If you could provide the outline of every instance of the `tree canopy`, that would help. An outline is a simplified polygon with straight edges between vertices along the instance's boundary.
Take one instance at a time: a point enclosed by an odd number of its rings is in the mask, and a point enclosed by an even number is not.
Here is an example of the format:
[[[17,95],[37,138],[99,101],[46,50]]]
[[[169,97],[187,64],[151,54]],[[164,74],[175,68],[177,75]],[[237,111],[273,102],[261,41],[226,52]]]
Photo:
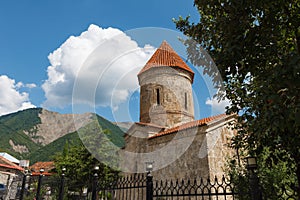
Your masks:
[[[224,86],[224,92],[219,95],[219,99],[228,98],[232,104],[226,109],[228,113],[239,113],[237,128],[238,132],[232,143],[233,148],[246,149],[250,154],[258,156],[267,150],[266,161],[268,165],[273,166],[282,161],[287,162],[290,168],[288,173],[296,175],[300,184],[300,52],[300,0],[266,0],[262,1],[256,0],[252,1],[238,0],[195,0],[194,4],[200,15],[199,23],[190,22],[189,17],[181,17],[175,21],[177,28],[190,38],[186,42],[189,60],[196,66],[203,66],[205,72],[212,76],[216,87]],[[216,63],[217,69],[213,68],[210,63],[204,61],[206,57],[201,48],[205,49]],[[219,71],[221,79],[215,78]]]
[[[83,193],[84,188],[91,190],[92,186],[93,174],[97,172],[99,179],[103,184],[112,182],[118,176],[119,172],[117,167],[118,159],[116,152],[118,148],[112,144],[109,138],[111,133],[108,129],[103,130],[95,121],[82,128],[78,130],[81,140],[75,144],[66,143],[63,152],[59,153],[54,156],[55,166],[60,175],[62,173],[62,169],[66,168],[65,175],[68,180],[68,190]],[[96,172],[95,169],[96,166],[100,168]]]

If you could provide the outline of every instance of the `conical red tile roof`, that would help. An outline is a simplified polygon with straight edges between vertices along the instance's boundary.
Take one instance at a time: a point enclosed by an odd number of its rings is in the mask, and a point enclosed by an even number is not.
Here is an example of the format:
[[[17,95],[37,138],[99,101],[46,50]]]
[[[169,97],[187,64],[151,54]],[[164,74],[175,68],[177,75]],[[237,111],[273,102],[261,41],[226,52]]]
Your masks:
[[[181,69],[185,70],[191,73],[193,79],[194,73],[192,70],[181,58],[166,41],[163,41],[159,48],[158,48],[146,64],[139,73],[140,74],[154,67],[160,67],[164,66],[177,67]]]

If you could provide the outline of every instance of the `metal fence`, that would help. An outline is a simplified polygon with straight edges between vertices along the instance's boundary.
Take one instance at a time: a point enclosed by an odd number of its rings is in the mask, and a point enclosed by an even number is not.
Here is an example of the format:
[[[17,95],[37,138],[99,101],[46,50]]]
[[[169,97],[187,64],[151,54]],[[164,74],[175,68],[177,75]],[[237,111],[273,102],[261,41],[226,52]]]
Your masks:
[[[153,181],[153,177],[148,174],[148,176],[142,175],[135,175],[131,176],[123,177],[108,187],[104,188],[99,187],[99,199],[108,200],[144,200],[153,200],[151,199],[160,200],[166,200],[170,199],[179,200],[183,200],[187,199],[191,200],[226,199],[235,199],[238,194],[234,189],[234,185],[226,180],[224,177],[220,180],[216,179],[213,181],[201,179],[174,181]]]
[[[171,180],[161,181],[153,180],[153,176],[149,175],[133,175],[119,178],[119,179],[109,185],[98,184],[105,187],[98,187],[97,193],[98,195],[96,199],[107,200],[233,200],[237,199],[242,200],[288,200],[299,199],[296,191],[298,187],[294,185],[286,185],[279,188],[273,188],[267,192],[259,184],[256,176],[252,176],[246,177],[242,180],[230,180],[223,177],[220,179],[214,178],[213,180],[209,179],[196,178],[191,180]]]
[[[52,176],[27,177],[25,181],[23,194],[21,191],[15,199],[30,200],[34,199],[41,200],[91,200],[178,200],[232,200],[236,199],[243,200],[275,200],[279,199],[286,200],[299,199],[296,192],[298,187],[295,185],[286,185],[279,188],[271,188],[272,193],[266,193],[263,187],[259,187],[258,180],[250,177],[246,177],[240,182],[237,180],[229,180],[224,177],[218,179],[216,178],[212,180],[208,179],[197,178],[189,180],[154,180],[150,173],[146,174],[135,174],[127,176],[120,176],[108,181],[102,181],[101,178],[92,176],[88,183],[76,183],[66,177]]]
[[[111,200],[116,199],[121,199],[140,200],[145,199],[147,194],[147,180],[145,174],[136,174],[129,176],[121,177],[110,183],[100,182],[98,189],[97,187],[98,195],[99,199],[107,199]]]
[[[220,181],[216,177],[212,182],[209,178],[205,180],[201,178],[199,179],[190,180],[184,181],[186,180],[177,181],[179,180],[173,181],[155,181],[153,188],[153,196],[157,199],[235,199],[236,195],[238,194],[235,190],[235,188],[233,184],[229,182],[223,177]]]

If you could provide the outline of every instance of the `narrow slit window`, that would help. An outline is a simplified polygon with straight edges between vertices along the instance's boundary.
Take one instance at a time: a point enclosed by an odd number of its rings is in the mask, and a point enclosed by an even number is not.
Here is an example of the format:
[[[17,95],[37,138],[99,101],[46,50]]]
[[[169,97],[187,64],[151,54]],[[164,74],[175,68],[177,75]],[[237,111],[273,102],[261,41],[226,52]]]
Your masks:
[[[187,99],[187,94],[186,92],[184,97],[185,99],[185,104],[184,104],[186,111],[188,106]]]
[[[156,99],[157,105],[160,105],[160,90],[158,87],[156,90]]]

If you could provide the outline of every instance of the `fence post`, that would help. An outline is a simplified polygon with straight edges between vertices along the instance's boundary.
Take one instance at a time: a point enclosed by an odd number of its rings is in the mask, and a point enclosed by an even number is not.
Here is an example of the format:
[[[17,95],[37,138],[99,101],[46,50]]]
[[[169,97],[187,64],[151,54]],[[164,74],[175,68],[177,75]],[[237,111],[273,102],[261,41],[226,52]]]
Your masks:
[[[20,200],[23,200],[24,195],[25,191],[26,179],[27,179],[28,171],[29,170],[25,170],[24,173],[22,183],[21,191],[20,196]]]
[[[257,165],[256,158],[251,156],[246,158],[247,164],[246,166],[248,170],[249,174],[249,175],[250,197],[251,200],[262,200],[262,194],[259,186],[259,182],[258,177],[255,171],[257,169]]]
[[[57,200],[63,200],[64,192],[64,181],[66,168],[62,168],[61,180],[60,184],[59,195],[59,199]]]
[[[146,200],[153,200],[153,177],[150,172],[147,173],[146,186],[146,191],[147,189],[146,194]]]
[[[95,173],[93,178],[92,193],[92,200],[96,200],[97,192],[97,183],[98,175],[99,174]]]
[[[250,194],[251,200],[262,200],[262,196],[261,191],[259,187],[259,181],[256,173],[252,171],[250,171],[249,181],[250,187]]]
[[[42,179],[44,170],[43,168],[39,170],[41,171],[40,172],[38,182],[37,191],[36,196],[36,200],[40,200],[40,192],[42,183]]]

